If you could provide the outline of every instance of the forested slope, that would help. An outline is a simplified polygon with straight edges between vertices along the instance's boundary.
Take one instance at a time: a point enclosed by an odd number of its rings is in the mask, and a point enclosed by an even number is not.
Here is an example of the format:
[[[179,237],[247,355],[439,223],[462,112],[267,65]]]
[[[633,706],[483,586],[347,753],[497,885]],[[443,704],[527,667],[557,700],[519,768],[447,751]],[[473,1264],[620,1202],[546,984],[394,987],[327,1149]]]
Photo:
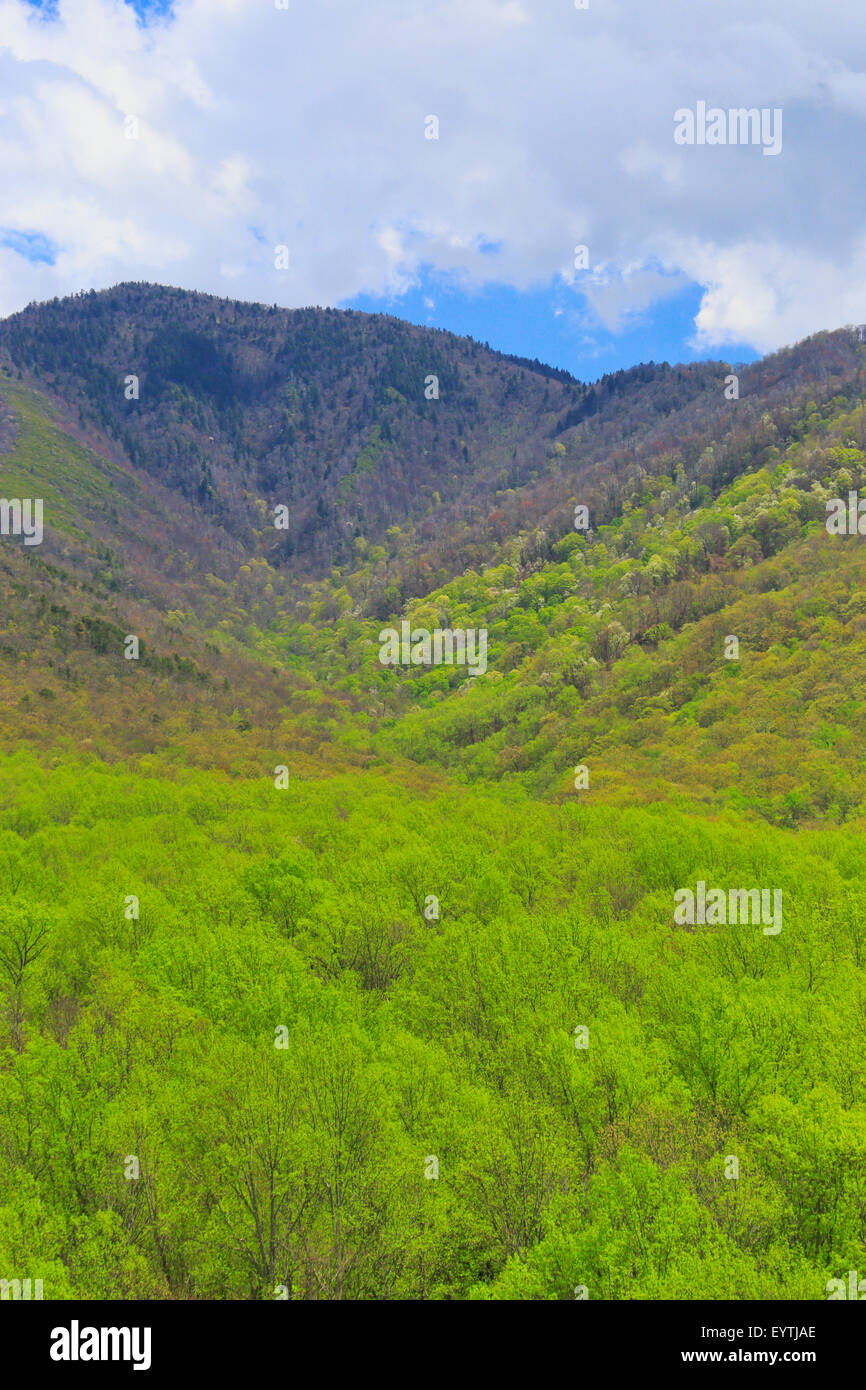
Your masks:
[[[361,315],[276,311],[125,285],[105,294],[35,308],[0,325],[0,475],[5,496],[44,499],[43,544],[0,536],[0,1277],[42,1279],[46,1298],[823,1299],[828,1281],[866,1267],[866,906],[859,870],[864,840],[864,537],[827,533],[827,502],[866,486],[864,349],[853,331],[830,332],[739,372],[739,400],[724,396],[729,364],[653,365],[588,386],[460,340]],[[381,630],[408,621],[412,629],[485,629],[488,669],[381,665]],[[676,896],[698,886],[781,894],[780,925],[677,918]],[[124,416],[123,378],[142,362],[140,409]],[[278,533],[270,514],[289,487],[294,531]],[[445,391],[425,401],[424,379],[438,368]]]

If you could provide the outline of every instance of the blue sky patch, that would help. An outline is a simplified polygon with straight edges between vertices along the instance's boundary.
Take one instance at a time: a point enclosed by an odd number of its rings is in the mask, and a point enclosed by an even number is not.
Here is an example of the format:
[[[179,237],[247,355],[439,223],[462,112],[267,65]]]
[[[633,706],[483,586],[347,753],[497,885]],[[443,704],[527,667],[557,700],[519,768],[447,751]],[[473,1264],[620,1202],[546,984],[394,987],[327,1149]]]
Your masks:
[[[428,266],[419,274],[419,284],[400,296],[381,297],[363,293],[340,303],[339,307],[390,314],[424,326],[441,328],[486,342],[495,350],[531,358],[565,369],[582,381],[596,380],[604,374],[648,360],[683,363],[710,358],[738,363],[755,361],[758,354],[746,344],[732,342],[710,352],[692,346],[696,317],[704,290],[693,282],[627,317],[614,330],[605,327],[583,293],[557,279],[545,287],[523,291],[504,285],[492,285],[474,292],[454,278],[435,273]]]
[[[56,261],[57,247],[40,232],[0,228],[0,245],[12,250],[32,263],[54,265]]]
[[[170,14],[173,6],[173,0],[124,0],[136,13],[141,21],[145,22],[150,17],[156,18]],[[46,19],[56,18],[58,13],[58,0],[26,0],[31,8],[41,11]]]

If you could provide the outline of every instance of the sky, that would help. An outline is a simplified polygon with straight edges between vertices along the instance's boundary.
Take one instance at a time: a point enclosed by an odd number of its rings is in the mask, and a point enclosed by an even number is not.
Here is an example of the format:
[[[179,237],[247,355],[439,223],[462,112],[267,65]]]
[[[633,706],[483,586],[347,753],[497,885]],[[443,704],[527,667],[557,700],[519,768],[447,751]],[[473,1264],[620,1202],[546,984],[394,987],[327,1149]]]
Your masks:
[[[639,361],[749,360],[822,329],[866,321],[866,3],[857,0],[585,0],[494,0],[50,0],[0,0],[0,317],[40,300],[129,280],[146,280],[290,307],[317,304],[384,312],[472,336],[502,350],[548,361],[586,380]],[[760,113],[750,142],[729,113],[742,108]]]

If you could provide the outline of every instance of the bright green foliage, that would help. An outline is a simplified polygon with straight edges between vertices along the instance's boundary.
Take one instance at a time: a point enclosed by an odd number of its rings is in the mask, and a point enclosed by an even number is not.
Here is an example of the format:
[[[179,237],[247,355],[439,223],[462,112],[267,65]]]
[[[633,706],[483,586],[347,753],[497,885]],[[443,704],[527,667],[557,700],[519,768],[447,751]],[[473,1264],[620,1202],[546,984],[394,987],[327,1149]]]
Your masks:
[[[53,361],[71,401],[91,400],[86,439],[29,381],[3,377],[0,439],[6,492],[45,497],[46,537],[37,554],[3,537],[0,559],[0,1278],[43,1279],[46,1299],[823,1299],[828,1280],[866,1269],[866,704],[866,539],[826,534],[826,499],[866,489],[865,353],[850,333],[826,335],[743,373],[743,401],[724,403],[721,364],[641,368],[588,387],[462,343],[310,310],[291,316],[189,296],[186,326],[147,318],[141,344],[158,400],[121,419],[111,333],[128,343],[145,286],[83,301],[84,362],[62,305],[5,325],[0,343],[37,373]],[[383,666],[378,633],[406,618],[413,627],[487,628],[490,669],[471,681],[464,669]],[[699,884],[782,893],[783,930],[675,921],[675,893]],[[298,507],[316,495],[360,508],[349,530],[336,512],[292,533],[307,568],[295,567],[266,516],[288,480]],[[440,375],[441,401],[412,395],[427,370]],[[232,328],[225,353],[209,340],[218,307]],[[233,373],[263,363],[242,404]],[[573,530],[574,505],[591,503],[592,531]],[[383,478],[412,504],[380,508]],[[141,638],[138,661],[122,655],[127,634]],[[409,445],[432,454],[413,474]]]
[[[24,753],[3,763],[0,794],[9,816],[29,816],[3,843],[3,942],[18,922],[45,925],[45,946],[19,986],[2,978],[7,1051],[0,1077],[0,1218],[5,1264],[44,1278],[50,1297],[273,1297],[279,1285],[304,1298],[572,1297],[582,1284],[593,1298],[821,1298],[826,1280],[862,1263],[866,1190],[866,956],[855,830],[790,831],[655,806],[630,809],[550,805],[490,791],[429,789],[376,774],[294,782],[288,790],[154,762],[146,774],[68,763],[48,773]],[[675,927],[672,892],[701,878],[725,886],[766,882],[784,891],[784,929]],[[427,895],[439,898],[439,919],[424,917]],[[739,1179],[724,1176],[729,1155],[739,1158]],[[126,915],[129,894],[139,898],[138,919]]]

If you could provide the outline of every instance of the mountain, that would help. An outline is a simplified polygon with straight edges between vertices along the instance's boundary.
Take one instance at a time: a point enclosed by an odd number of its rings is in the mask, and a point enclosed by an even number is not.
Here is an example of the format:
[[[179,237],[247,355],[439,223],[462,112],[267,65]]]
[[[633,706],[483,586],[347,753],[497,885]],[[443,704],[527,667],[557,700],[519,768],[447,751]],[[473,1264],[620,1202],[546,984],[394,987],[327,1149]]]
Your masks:
[[[858,547],[833,545],[822,529],[826,498],[860,482],[865,347],[852,329],[824,334],[738,371],[739,399],[729,399],[730,364],[648,365],[582,386],[538,365],[508,361],[470,341],[352,312],[270,310],[147,285],[123,287],[30,309],[0,324],[4,477],[24,495],[45,494],[46,535],[41,547],[3,547],[12,608],[29,605],[14,651],[22,689],[6,703],[10,725],[42,699],[33,692],[75,679],[66,652],[91,653],[92,669],[60,716],[82,728],[94,684],[119,693],[130,668],[120,653],[120,635],[141,633],[144,667],[158,684],[186,669],[192,682],[172,705],[172,721],[190,704],[229,729],[210,756],[227,758],[238,723],[257,738],[290,727],[295,748],[337,743],[348,760],[403,756],[494,778],[513,775],[555,796],[567,766],[592,753],[602,761],[597,787],[657,783],[715,800],[740,799],[785,823],[859,805],[866,788],[847,758],[821,772],[849,675],[818,639],[829,617],[857,629]],[[493,644],[490,676],[468,691],[459,670],[396,671],[371,662],[381,625],[409,616],[421,625],[485,627]],[[779,642],[797,641],[808,669],[795,689],[821,688],[820,701],[793,700],[783,717],[788,750],[797,749],[797,777],[783,757],[769,778],[754,755],[754,691],[719,654],[721,638],[738,633],[767,684],[766,708],[783,698],[772,673]],[[400,441],[464,436],[470,395],[473,448],[424,504],[423,449]],[[124,699],[110,741],[115,748],[159,747],[163,731]],[[298,421],[292,449],[272,451],[269,434],[286,390],[318,400]],[[391,433],[391,444],[360,473],[341,445],[350,426],[356,446],[370,428]],[[179,456],[191,448],[208,455],[214,495],[200,496]],[[292,459],[304,456],[305,490],[289,505],[290,531],[276,530],[274,510],[295,486]],[[345,489],[340,531],[322,523],[321,499]],[[505,431],[522,464],[497,477]],[[124,382],[130,365],[140,366],[139,401],[126,401]],[[440,400],[424,400],[426,366],[438,367]],[[229,416],[246,444],[239,460],[228,448]],[[584,536],[574,528],[576,504],[586,505],[593,525]],[[728,748],[742,754],[746,770],[734,789]],[[176,336],[175,371],[155,348]],[[282,472],[269,491],[258,476],[263,468]]]
[[[827,531],[828,505],[866,490],[866,350],[856,329],[829,331],[753,364],[649,364],[593,382],[382,316],[248,306],[156,286],[125,285],[31,308],[0,323],[0,466],[4,499],[43,501],[42,544],[0,535],[0,1274],[43,1279],[46,1298],[561,1299],[814,1299],[864,1261],[866,914],[859,867],[866,813],[866,606],[862,536]],[[382,664],[383,638],[406,622],[410,632],[485,632],[485,673],[450,664]],[[719,891],[774,904],[762,919],[685,918],[675,904]]]
[[[292,560],[319,571],[351,558],[354,536],[381,539],[391,524],[418,521],[438,507],[463,510],[495,479],[516,482],[539,455],[558,415],[565,415],[585,393],[567,375],[524,366],[451,334],[420,329],[391,318],[330,310],[287,311],[147,285],[122,285],[110,291],[33,307],[3,323],[0,345],[11,361],[74,408],[82,425],[105,432],[132,463],[181,494],[253,550],[261,527],[260,502],[289,507],[290,527],[263,549],[277,565]],[[127,377],[137,377],[137,398],[128,399]]]
[[[645,365],[586,386],[539,364],[502,356],[469,339],[405,324],[393,318],[332,310],[285,311],[148,285],[131,284],[32,307],[0,323],[0,362],[54,400],[84,441],[160,483],[247,552],[307,578],[352,565],[359,543],[388,544],[388,532],[401,528],[400,593],[405,599],[427,591],[432,573],[440,579],[487,558],[491,541],[533,524],[570,529],[568,494],[578,485],[596,513],[612,516],[629,480],[665,452],[678,450],[689,475],[710,442],[718,455],[710,483],[734,477],[750,433],[767,409],[782,426],[786,411],[800,411],[812,395],[821,404],[863,367],[863,348],[853,333],[828,334],[744,370],[738,409],[730,411],[722,390],[727,364]],[[286,529],[274,530],[274,507],[287,508]],[[409,549],[424,551],[424,563],[406,566]]]

